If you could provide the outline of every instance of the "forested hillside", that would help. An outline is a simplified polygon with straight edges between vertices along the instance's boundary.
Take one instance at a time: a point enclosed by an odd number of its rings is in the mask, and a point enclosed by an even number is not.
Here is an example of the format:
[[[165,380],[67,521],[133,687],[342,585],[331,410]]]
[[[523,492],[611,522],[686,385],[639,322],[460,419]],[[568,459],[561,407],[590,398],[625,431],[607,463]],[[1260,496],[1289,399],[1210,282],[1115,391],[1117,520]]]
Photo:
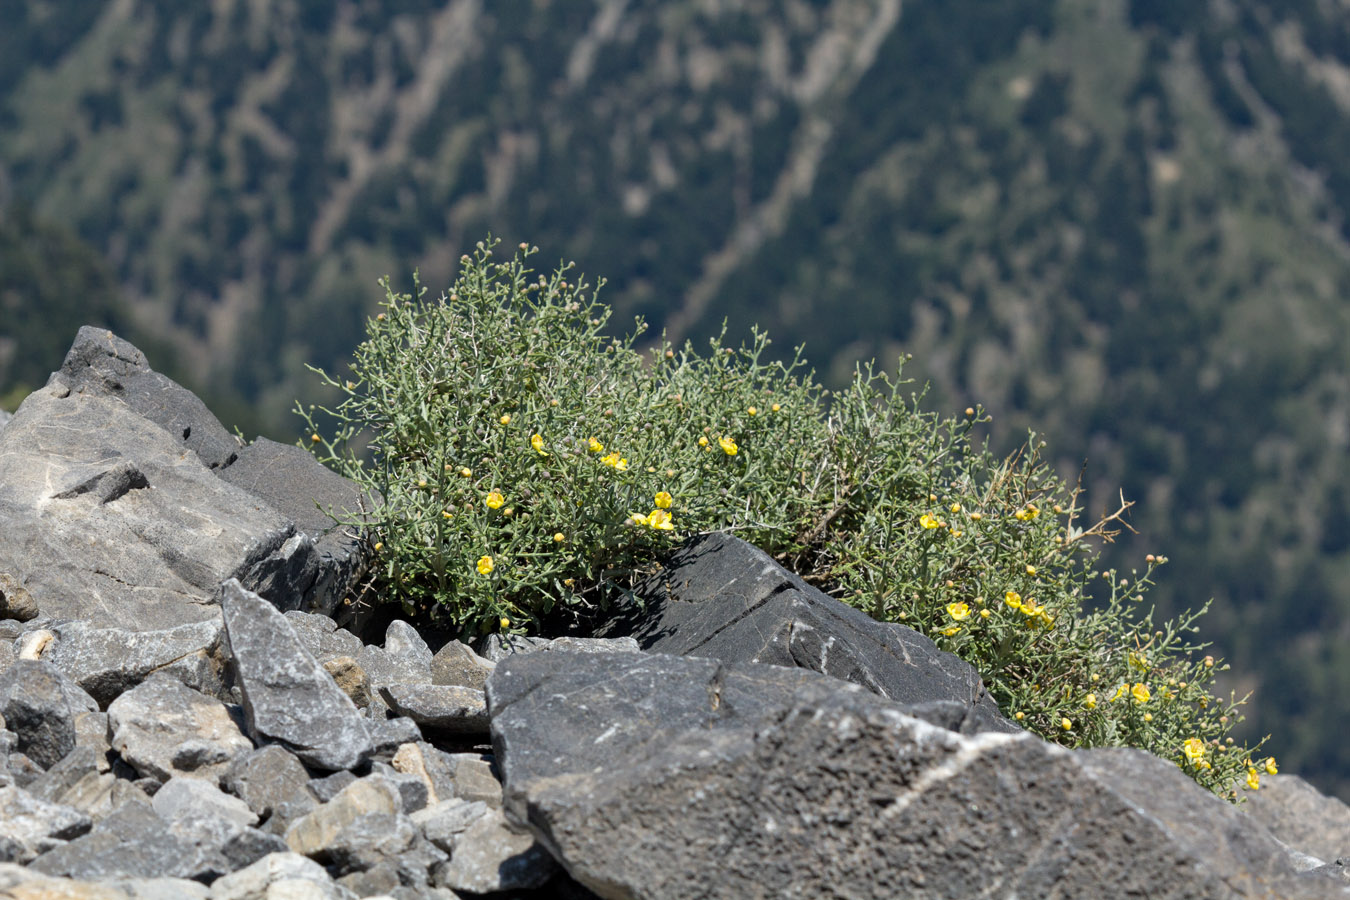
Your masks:
[[[304,362],[332,368],[356,346],[382,274],[446,285],[461,252],[490,231],[610,279],[603,295],[626,323],[636,314],[679,339],[762,323],[784,353],[801,342],[827,382],[842,382],[856,359],[914,353],[906,374],[931,383],[928,404],[948,412],[978,401],[994,414],[992,441],[1009,451],[1034,427],[1069,478],[1086,465],[1087,502],[1095,512],[1126,491],[1140,536],[1109,549],[1124,570],[1152,551],[1171,558],[1153,595],[1169,610],[1216,600],[1203,628],[1234,665],[1234,688],[1258,690],[1253,723],[1286,767],[1350,798],[1350,751],[1335,726],[1350,715],[1350,232],[1350,11],[1335,1],[1026,0],[745,0],[741,2],[308,2],[177,4],[162,0],[0,2],[0,197],[6,197],[4,240],[42,228],[77,236],[102,258],[87,269],[93,303],[108,272],[136,326],[180,348],[187,378],[235,425],[293,440],[292,402],[321,397]],[[67,345],[76,325],[69,310],[31,318],[26,283],[0,272],[1,337],[30,350]],[[0,354],[0,398],[21,379]],[[48,259],[31,272],[70,271]],[[83,293],[70,278],[53,296]]]

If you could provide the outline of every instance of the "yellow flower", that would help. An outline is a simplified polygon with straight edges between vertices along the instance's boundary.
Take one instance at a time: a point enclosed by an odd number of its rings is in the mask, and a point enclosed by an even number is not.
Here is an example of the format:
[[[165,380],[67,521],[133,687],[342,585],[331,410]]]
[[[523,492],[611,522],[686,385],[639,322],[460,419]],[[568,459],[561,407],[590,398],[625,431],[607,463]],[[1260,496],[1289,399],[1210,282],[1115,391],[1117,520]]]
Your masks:
[[[1067,731],[1071,730],[1073,726],[1071,720],[1067,718],[1061,718],[1060,722],[1060,726],[1063,730]]]
[[[1015,713],[1014,718],[1019,721],[1024,720],[1025,716],[1025,712],[1019,711]]]
[[[1005,602],[1008,607],[1015,609],[1020,609],[1022,606],[1022,598],[1017,592],[1009,590],[1005,594]]]
[[[461,467],[459,470],[459,474],[463,477],[472,477],[472,470],[466,467]]]
[[[646,518],[646,524],[653,529],[666,531],[673,530],[674,527],[671,515],[666,509],[659,508],[652,511]]]
[[[490,508],[495,510],[501,507],[504,503],[504,496],[498,491],[493,489],[486,497],[484,503]]]
[[[1255,768],[1249,768],[1247,772],[1246,783],[1249,789],[1255,791],[1260,789],[1260,778]]]
[[[1031,565],[1027,565],[1025,568],[1026,574],[1029,576],[1034,576],[1037,574],[1037,570],[1035,566]]]
[[[753,417],[757,415],[758,409],[754,406],[750,406],[747,410],[747,414]]]
[[[1145,713],[1142,718],[1145,722],[1149,722],[1153,721],[1153,717],[1151,713]]]
[[[587,445],[590,452],[599,453],[603,452],[604,448],[603,444],[594,437],[593,436],[588,438]]]
[[[672,496],[667,491],[660,491],[655,495],[654,502],[657,507],[663,509],[667,509],[671,507],[673,500]]]
[[[982,609],[978,612],[981,618],[986,619],[990,617],[991,613],[989,609]]]
[[[565,539],[565,535],[561,532],[555,532],[552,538],[555,543],[562,543]]]
[[[1117,687],[1117,689],[1111,698],[1109,702],[1113,702],[1119,699],[1127,692],[1128,688],[1127,684],[1122,684]]]
[[[311,442],[317,443],[321,441],[321,436],[316,433],[311,435]]]
[[[1146,655],[1142,652],[1130,652],[1128,655],[1128,660],[1130,667],[1135,668],[1141,671],[1147,671],[1149,665]]]
[[[1278,774],[1278,768],[1275,760],[1272,756],[1265,760],[1264,768],[1267,773],[1271,775],[1275,775]]]
[[[1197,738],[1192,737],[1186,740],[1183,744],[1183,752],[1187,760],[1193,765],[1198,765],[1204,759],[1206,752],[1204,742]]]
[[[961,512],[962,506],[958,503],[953,503],[949,508],[950,512],[955,513]]]
[[[771,407],[771,412],[779,412],[781,408],[780,404],[775,403]]]
[[[377,552],[381,551],[384,546],[382,542],[376,542],[373,549]]]
[[[483,555],[477,562],[477,571],[482,575],[488,575],[494,570],[494,563],[492,557],[488,555]]]
[[[956,602],[948,604],[946,608],[949,615],[956,621],[962,621],[969,617],[970,613],[970,607],[964,602]]]
[[[954,635],[960,632],[961,627],[955,625],[941,630],[942,634],[949,637]]]
[[[601,458],[600,462],[619,471],[625,471],[628,467],[628,459],[622,458],[618,452],[612,452]]]
[[[504,630],[509,628],[511,624],[511,620],[507,617],[504,616],[499,619],[499,624],[501,629]]]
[[[705,436],[700,436],[698,439],[698,445],[702,447],[707,448],[709,444],[708,438]]]
[[[511,420],[510,413],[501,415],[499,420],[500,424],[504,426],[509,424]]]
[[[725,453],[730,456],[738,454],[738,446],[732,438],[723,436],[718,438],[718,444]]]
[[[1136,703],[1141,704],[1147,703],[1151,699],[1151,694],[1147,685],[1142,683],[1136,683],[1130,691]]]
[[[930,530],[940,528],[942,524],[940,520],[928,513],[924,513],[920,518],[920,523],[923,528]]]
[[[1097,706],[1097,702],[1096,695],[1092,693],[1088,693],[1085,697],[1083,703],[1084,706],[1089,709],[1095,709]]]
[[[530,444],[535,451],[541,455],[546,456],[548,455],[544,448],[544,442],[542,436],[536,432],[530,439]]]
[[[630,513],[629,518],[632,523],[636,526],[646,526],[648,523],[648,517],[639,513]]]

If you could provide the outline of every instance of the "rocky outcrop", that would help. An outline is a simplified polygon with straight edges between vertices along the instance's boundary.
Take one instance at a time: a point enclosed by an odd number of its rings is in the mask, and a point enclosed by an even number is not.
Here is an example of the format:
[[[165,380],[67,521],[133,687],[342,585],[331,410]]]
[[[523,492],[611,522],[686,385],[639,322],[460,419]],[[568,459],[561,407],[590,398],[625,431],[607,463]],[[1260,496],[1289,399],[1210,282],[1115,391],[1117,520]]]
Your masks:
[[[861,685],[876,694],[910,705],[929,704],[931,714],[941,716],[965,733],[980,731],[1018,732],[1019,728],[1000,714],[974,668],[908,627],[880,622],[806,584],[760,550],[728,534],[710,534],[676,550],[663,571],[640,591],[640,613],[618,618],[606,628],[611,632],[630,630],[643,649],[653,652],[714,658],[727,662],[752,662],[807,669]]]
[[[682,548],[636,606],[593,637],[490,636],[474,649],[455,640],[435,648],[408,622],[394,620],[373,640],[341,627],[333,600],[359,569],[359,536],[326,526],[318,508],[353,500],[352,485],[315,469],[304,451],[263,442],[241,448],[191,395],[150,369],[131,346],[86,328],[61,370],[0,432],[0,515],[15,515],[0,545],[0,757],[0,897],[201,898],[493,898],[878,897],[1345,897],[1346,807],[1283,775],[1249,801],[1251,814],[1201,791],[1171,764],[1137,751],[1067,751],[1021,731],[998,714],[974,671],[911,630],[877,623],[802,583],[754,548],[726,535],[708,535]]]
[[[6,522],[6,537],[0,544],[0,571],[28,594],[40,613],[58,619],[77,619],[99,627],[133,629],[149,621],[161,629],[217,617],[214,597],[218,583],[233,576],[281,607],[333,611],[347,595],[363,563],[358,544],[319,512],[316,503],[356,511],[363,502],[355,486],[319,466],[310,456],[263,442],[244,448],[193,394],[151,369],[141,351],[110,333],[83,327],[62,365],[45,387],[29,396],[0,433],[0,519]]]

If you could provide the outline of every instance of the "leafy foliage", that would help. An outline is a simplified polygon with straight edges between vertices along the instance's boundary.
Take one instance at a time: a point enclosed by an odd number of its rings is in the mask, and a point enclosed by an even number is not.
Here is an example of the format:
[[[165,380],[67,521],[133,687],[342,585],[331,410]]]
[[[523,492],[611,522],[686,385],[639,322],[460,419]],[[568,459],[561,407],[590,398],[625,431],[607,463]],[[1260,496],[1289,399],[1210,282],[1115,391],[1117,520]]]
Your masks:
[[[341,427],[325,440],[311,408],[300,408],[321,458],[384,499],[349,522],[365,524],[379,561],[373,596],[441,619],[465,633],[538,630],[563,615],[586,616],[602,612],[682,536],[717,529],[733,529],[816,583],[880,619],[908,623],[977,667],[1003,710],[1040,735],[1070,747],[1137,745],[1174,760],[1204,786],[1232,797],[1237,779],[1259,780],[1252,753],[1227,739],[1240,703],[1212,695],[1216,660],[1198,656],[1193,614],[1156,626],[1141,602],[1160,558],[1131,579],[1096,570],[1089,538],[1111,538],[1113,516],[1085,529],[1075,526],[1077,498],[1040,459],[1036,438],[1022,453],[1000,461],[975,435],[981,411],[946,419],[922,411],[903,379],[860,367],[848,388],[830,397],[796,359],[787,364],[766,359],[767,336],[735,349],[714,337],[705,356],[659,341],[649,356],[633,349],[638,330],[623,341],[605,337],[608,310],[566,264],[538,279],[526,265],[532,247],[497,263],[491,240],[465,258],[449,294],[429,300],[416,277],[412,294],[387,293],[352,361],[352,379],[324,378],[344,399],[329,414]],[[1096,578],[1110,585],[1111,601],[1095,613],[1084,608],[1088,585]]]

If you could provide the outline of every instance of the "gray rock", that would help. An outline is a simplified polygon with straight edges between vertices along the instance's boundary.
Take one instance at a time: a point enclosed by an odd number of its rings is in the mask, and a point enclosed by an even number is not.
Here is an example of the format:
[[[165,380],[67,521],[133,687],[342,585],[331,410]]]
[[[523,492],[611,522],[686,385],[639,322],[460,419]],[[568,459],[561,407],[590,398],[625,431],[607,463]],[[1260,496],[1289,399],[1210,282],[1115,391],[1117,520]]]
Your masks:
[[[353,782],[328,801],[295,822],[286,832],[286,841],[292,851],[322,861],[327,861],[329,851],[344,829],[361,817],[373,814],[393,815],[401,812],[403,801],[396,785],[380,776],[372,775]]]
[[[206,900],[210,892],[206,887],[194,881],[172,878],[116,878],[94,882],[80,881],[50,876],[12,864],[0,864],[0,896],[22,900],[45,898],[65,900]]]
[[[85,711],[75,715],[76,747],[89,747],[106,763],[107,752],[112,749],[108,736],[108,718],[106,712],[96,711]]]
[[[0,619],[10,619],[23,622],[35,619],[39,614],[39,608],[29,593],[18,580],[8,573],[0,572]]]
[[[209,815],[245,827],[255,825],[260,819],[243,800],[226,794],[214,785],[197,778],[177,776],[167,781],[156,793],[152,800],[152,808],[164,819],[171,822],[190,816]]]
[[[488,734],[488,719],[483,692],[469,688],[449,685],[417,684],[386,684],[379,687],[380,695],[394,713],[411,719],[423,728],[463,735]]]
[[[241,732],[236,713],[219,701],[189,688],[170,675],[154,674],[141,684],[118,697],[108,708],[110,739],[113,749],[141,775],[165,782],[177,775],[185,775],[218,783],[233,759],[252,750],[254,744]]]
[[[1350,896],[1326,876],[1299,873],[1286,847],[1167,762],[1137,750],[1071,752],[1025,733],[961,735],[904,714],[904,707],[860,688],[798,669],[651,655],[585,657],[575,654],[525,654],[501,663],[487,685],[495,746],[504,771],[507,809],[515,820],[527,823],[573,876],[601,896],[663,898],[974,896],[1210,897],[1277,896],[1288,899]]]
[[[432,684],[441,685],[453,685],[482,690],[496,664],[477,655],[468,645],[456,640],[451,640],[435,653],[430,663]]]
[[[548,881],[558,869],[557,863],[528,830],[510,825],[501,810],[489,808],[463,831],[453,837],[450,861],[438,869],[435,881],[437,885],[457,891],[480,893],[537,888]]]
[[[170,822],[170,832],[176,837],[192,846],[202,859],[199,875],[210,880],[246,867],[268,855],[289,850],[283,838],[218,816],[181,811],[180,815]]]
[[[210,900],[283,900],[288,897],[300,900],[356,900],[356,894],[344,887],[334,884],[323,867],[301,855],[290,852],[280,852],[268,855],[247,867],[216,880],[211,886]]]
[[[98,710],[96,702],[71,679],[49,663],[41,660],[20,659],[0,675],[0,713],[4,718],[7,729],[18,736],[17,749],[43,769],[55,764],[76,746],[75,716],[79,713]]]
[[[337,622],[329,616],[293,610],[285,612],[285,618],[291,625],[297,638],[309,653],[321,662],[339,656],[356,656],[364,645],[357,636],[344,629],[338,627]]]
[[[1328,863],[1350,856],[1350,807],[1336,798],[1324,795],[1297,775],[1282,774],[1273,776],[1262,774],[1259,790],[1245,792],[1246,802],[1239,807],[1251,818],[1267,827],[1275,836],[1289,846]]]
[[[110,771],[106,755],[93,747],[77,747],[25,788],[32,796],[45,801],[73,808],[97,820],[111,812],[113,807],[112,791],[117,779]]]
[[[363,506],[367,512],[375,506],[369,499],[363,500],[359,486],[319,464],[311,454],[293,445],[285,445],[261,437],[238,451],[238,457],[220,472],[221,478],[260,498],[294,523],[297,530],[308,538],[316,564],[305,608],[332,612],[342,618],[350,618],[354,608],[347,603],[352,589],[368,567],[368,554],[355,528],[338,524],[337,520],[360,521]]]
[[[396,813],[377,813],[363,814],[343,826],[317,857],[318,861],[327,862],[341,874],[368,869],[392,861],[413,847],[418,832],[407,816]],[[421,880],[424,884],[427,879],[425,868]]]
[[[418,777],[428,788],[428,804],[434,804],[457,797],[455,781],[457,762],[454,757],[425,742],[411,742],[400,746],[390,761],[390,766],[397,772]]]
[[[368,708],[372,699],[372,690],[369,677],[354,657],[345,655],[327,658],[322,661],[323,668],[332,678],[342,692],[347,695],[358,708]]]
[[[489,807],[500,808],[503,803],[503,787],[490,762],[477,754],[449,754],[454,767],[453,791],[455,797],[467,800],[485,802]]]
[[[283,831],[285,827],[317,806],[319,801],[309,789],[310,775],[295,755],[278,745],[268,745],[253,752],[236,757],[222,779],[223,786],[244,802],[259,819],[268,820]]]
[[[40,855],[89,831],[92,824],[90,817],[76,809],[42,800],[15,786],[0,786],[0,862],[27,864]]]
[[[810,670],[855,683],[883,697],[914,706],[941,701],[960,702],[966,714],[955,723],[962,733],[990,730],[1012,733],[1022,730],[1001,715],[974,668],[952,654],[939,650],[928,638],[904,626],[877,622],[862,612],[828,596],[778,565],[768,554],[733,536],[716,532],[697,539],[674,552],[664,571],[638,590],[645,606],[631,624],[636,639],[647,651],[714,658],[727,662],[755,662]],[[943,720],[951,717],[941,707],[928,706],[927,714]]]
[[[412,718],[395,717],[390,719],[374,720],[370,723],[375,758],[387,761],[405,744],[418,742],[423,739],[423,732]]]
[[[223,662],[220,649],[223,626],[220,616],[216,614],[200,621],[169,628],[149,628],[97,627],[84,620],[50,625],[53,636],[42,648],[40,657],[67,674],[105,708],[118,696],[157,672],[173,675],[178,680],[206,694],[219,697],[222,692]]]
[[[195,879],[212,870],[195,847],[172,834],[167,823],[149,808],[136,804],[128,804],[111,813],[84,835],[44,853],[30,864],[31,868],[44,874],[82,879],[104,879],[118,876],[148,878],[166,877]]]
[[[242,694],[248,732],[260,743],[277,741],[308,765],[327,770],[347,769],[359,765],[374,750],[369,729],[357,708],[316,660],[303,647],[290,623],[276,608],[232,579],[221,586],[221,603],[233,669]]]
[[[426,807],[430,798],[430,790],[426,782],[416,774],[402,773],[386,763],[376,762],[371,765],[371,774],[380,776],[396,786],[402,800],[401,813],[410,814]]]
[[[327,803],[337,796],[344,789],[358,780],[358,776],[349,771],[343,770],[321,778],[312,779],[308,784],[309,791],[320,803]]]
[[[383,652],[393,657],[406,659],[411,663],[428,670],[428,675],[434,656],[427,644],[413,626],[402,620],[394,620],[387,627]]]
[[[492,634],[483,639],[479,652],[482,658],[494,664],[513,655],[544,650],[564,650],[572,652],[601,653],[621,653],[636,652],[641,649],[638,641],[630,636],[587,638],[566,637],[551,639],[533,636]]]
[[[412,814],[409,818],[428,840],[446,852],[453,852],[455,839],[466,831],[473,823],[487,814],[489,808],[485,802],[450,799],[425,808]]]

